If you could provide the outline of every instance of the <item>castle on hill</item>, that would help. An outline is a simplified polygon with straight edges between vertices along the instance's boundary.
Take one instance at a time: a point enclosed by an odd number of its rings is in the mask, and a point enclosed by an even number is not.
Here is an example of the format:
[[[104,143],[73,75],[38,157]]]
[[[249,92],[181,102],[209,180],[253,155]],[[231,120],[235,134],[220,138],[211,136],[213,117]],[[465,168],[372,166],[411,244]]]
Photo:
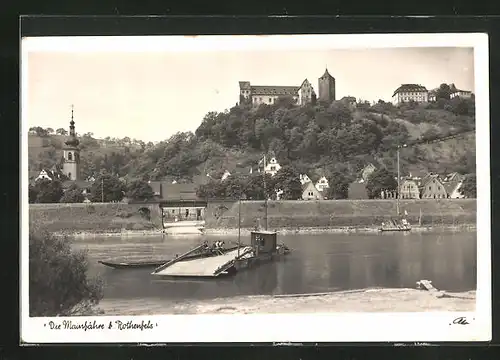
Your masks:
[[[335,78],[329,74],[327,68],[324,74],[318,78],[318,94],[317,96],[312,85],[306,78],[300,86],[280,86],[252,85],[247,81],[239,81],[240,93],[240,103],[250,103],[254,106],[258,106],[262,104],[273,105],[279,98],[286,97],[291,97],[297,105],[303,106],[309,103],[315,103],[317,100],[328,103],[335,100]]]

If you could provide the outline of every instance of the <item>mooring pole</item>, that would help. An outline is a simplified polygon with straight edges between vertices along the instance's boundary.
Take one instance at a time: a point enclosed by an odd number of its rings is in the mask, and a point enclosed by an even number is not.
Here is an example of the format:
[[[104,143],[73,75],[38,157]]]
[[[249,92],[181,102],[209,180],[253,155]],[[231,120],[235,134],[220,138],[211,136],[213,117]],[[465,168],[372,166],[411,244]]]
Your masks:
[[[239,207],[238,218],[238,250],[237,254],[238,258],[240,255],[241,237],[241,197],[239,198],[239,202],[238,209]]]
[[[266,171],[265,173],[266,165],[266,156],[264,153],[263,163],[264,167],[263,176],[264,192],[265,198],[265,228],[266,232],[268,228],[268,201],[267,188],[265,179]]]

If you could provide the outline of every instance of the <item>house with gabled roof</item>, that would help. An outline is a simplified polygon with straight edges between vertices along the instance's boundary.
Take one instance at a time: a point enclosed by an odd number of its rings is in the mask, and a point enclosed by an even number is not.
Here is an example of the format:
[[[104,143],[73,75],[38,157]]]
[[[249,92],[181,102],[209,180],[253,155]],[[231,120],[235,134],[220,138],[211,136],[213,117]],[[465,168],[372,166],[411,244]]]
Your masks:
[[[471,98],[473,94],[472,95],[472,91],[458,89],[455,85],[454,83],[450,85],[450,99],[452,99],[456,97],[465,99],[467,98]]]
[[[422,179],[420,189],[421,199],[439,199],[448,198],[448,194],[446,189],[442,181],[437,174],[431,174]]]
[[[302,199],[305,200],[322,200],[324,199],[323,194],[319,191],[318,190],[313,183],[314,182],[309,182],[302,185]]]
[[[369,177],[376,169],[375,165],[371,164],[373,163],[369,163],[361,170],[360,182],[367,182]]]
[[[310,177],[306,174],[300,174],[299,177],[299,179],[302,185],[304,185],[306,183],[311,182],[311,181]]]
[[[405,178],[401,183],[400,186],[400,190],[399,194],[402,199],[420,199],[420,190],[418,185],[418,181],[409,178]]]
[[[324,193],[325,190],[329,188],[329,186],[328,179],[324,176],[323,176],[316,182],[315,186],[319,192]]]
[[[448,198],[455,199],[460,199],[465,197],[462,193],[461,195],[460,189],[463,183],[463,181],[459,180],[455,180],[451,181],[445,182],[443,184],[447,193]]]
[[[56,180],[61,179],[63,174],[59,171],[56,166],[54,166],[50,169],[46,168],[42,169],[34,179],[34,181],[43,180],[41,179],[52,180]]]

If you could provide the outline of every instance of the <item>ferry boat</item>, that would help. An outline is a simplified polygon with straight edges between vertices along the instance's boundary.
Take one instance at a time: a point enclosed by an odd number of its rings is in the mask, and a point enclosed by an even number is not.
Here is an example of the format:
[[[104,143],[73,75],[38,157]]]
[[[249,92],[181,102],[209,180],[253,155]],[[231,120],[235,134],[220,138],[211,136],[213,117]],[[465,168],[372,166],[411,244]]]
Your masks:
[[[382,222],[382,224],[380,228],[379,229],[380,232],[393,231],[409,231],[411,230],[411,226],[407,219],[404,218],[400,220],[400,221],[392,219],[386,222]]]

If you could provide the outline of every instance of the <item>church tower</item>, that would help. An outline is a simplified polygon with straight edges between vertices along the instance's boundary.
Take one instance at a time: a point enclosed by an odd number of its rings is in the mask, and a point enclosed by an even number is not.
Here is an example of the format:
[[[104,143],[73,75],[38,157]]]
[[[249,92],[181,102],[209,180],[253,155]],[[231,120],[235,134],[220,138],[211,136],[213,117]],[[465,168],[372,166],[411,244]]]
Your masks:
[[[318,101],[323,102],[329,103],[335,100],[335,78],[329,74],[328,70],[326,69],[324,74],[318,79]]]
[[[65,142],[66,147],[63,149],[64,155],[63,172],[70,180],[75,181],[80,180],[80,151],[78,147],[79,141],[76,136],[75,127],[75,123],[73,117],[73,107],[72,105],[71,114],[70,128],[69,134],[69,138]]]

